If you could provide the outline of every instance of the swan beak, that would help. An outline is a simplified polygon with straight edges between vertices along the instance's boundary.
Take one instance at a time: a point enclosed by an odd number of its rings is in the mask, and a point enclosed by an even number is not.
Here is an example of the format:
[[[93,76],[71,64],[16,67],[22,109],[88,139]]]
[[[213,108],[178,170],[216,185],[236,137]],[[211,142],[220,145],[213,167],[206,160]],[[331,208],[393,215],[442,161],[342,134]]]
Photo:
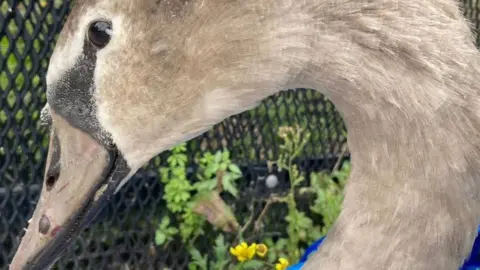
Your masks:
[[[87,133],[73,126],[61,116],[51,110],[52,123],[47,161],[47,166],[40,198],[28,227],[10,267],[13,270],[40,270],[49,269],[69,246],[69,244],[83,229],[89,225],[106,204],[119,184],[128,174],[129,170],[125,161],[115,147],[100,143]]]

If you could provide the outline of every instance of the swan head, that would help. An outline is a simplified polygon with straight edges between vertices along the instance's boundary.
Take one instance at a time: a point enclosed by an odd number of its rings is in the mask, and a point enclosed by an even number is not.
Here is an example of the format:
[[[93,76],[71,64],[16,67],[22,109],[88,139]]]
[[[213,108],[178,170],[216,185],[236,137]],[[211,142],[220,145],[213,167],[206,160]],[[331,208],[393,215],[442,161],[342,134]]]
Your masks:
[[[42,120],[50,126],[50,141],[44,180],[40,198],[12,263],[9,269],[46,269],[54,263],[76,235],[92,221],[112,195],[116,193],[135,172],[153,157],[179,143],[196,137],[227,117],[257,105],[261,99],[279,90],[276,86],[262,81],[264,73],[258,74],[259,67],[252,62],[252,57],[262,57],[260,42],[252,38],[262,30],[246,25],[242,27],[253,29],[248,36],[233,37],[229,34],[241,25],[232,17],[232,22],[222,24],[217,17],[201,15],[215,13],[214,6],[204,1],[173,0],[169,1],[144,0],[140,1],[81,0],[76,3],[59,37],[49,65],[47,76],[47,103],[42,112]],[[269,80],[277,82],[284,78],[287,70],[276,67],[276,74],[271,74]]]
[[[472,41],[471,33],[455,1],[428,1],[421,5],[413,5],[408,1],[351,1],[237,0],[78,0],[61,32],[50,61],[47,76],[47,103],[42,112],[43,121],[50,124],[50,142],[42,191],[32,218],[9,269],[36,270],[47,269],[56,261],[74,237],[92,221],[106,203],[138,169],[159,153],[202,133],[225,118],[253,107],[266,97],[286,88],[314,88],[326,94],[341,112],[349,131],[349,148],[355,161],[355,183],[350,179],[348,189],[342,212],[357,219],[350,222],[343,220],[338,224],[349,224],[345,236],[354,241],[360,232],[399,231],[403,223],[394,221],[410,218],[410,210],[425,207],[420,195],[429,194],[424,187],[430,183],[440,190],[448,190],[449,202],[461,202],[467,193],[455,180],[464,184],[472,179],[469,162],[477,161],[477,129],[478,97],[476,82],[478,72],[478,52]],[[363,262],[389,261],[387,254],[383,257],[371,252],[366,256],[362,244],[345,259],[362,257]],[[430,249],[445,243],[444,251],[455,263],[461,259],[438,234],[433,234]],[[370,214],[379,195],[383,199],[381,209],[389,221],[372,220]],[[453,215],[451,221],[466,223],[478,215],[472,211],[460,219]],[[405,189],[409,197],[401,199],[402,213],[397,200],[397,189]],[[405,254],[419,254],[406,246],[400,246]],[[344,252],[343,242],[337,240],[335,251]],[[387,243],[386,239],[371,238],[369,249],[381,240]],[[469,222],[468,233],[475,233],[477,224]],[[432,259],[427,249],[423,249],[425,262]],[[444,218],[445,214],[432,202],[438,215]]]

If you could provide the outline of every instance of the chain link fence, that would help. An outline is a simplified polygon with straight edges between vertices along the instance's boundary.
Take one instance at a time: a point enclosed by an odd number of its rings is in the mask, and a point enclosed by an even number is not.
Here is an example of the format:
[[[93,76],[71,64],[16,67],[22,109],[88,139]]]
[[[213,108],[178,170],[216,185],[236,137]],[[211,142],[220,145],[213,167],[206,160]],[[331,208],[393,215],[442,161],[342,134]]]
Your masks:
[[[0,0],[0,269],[7,269],[23,234],[23,229],[32,214],[40,192],[48,141],[46,130],[39,126],[40,110],[46,102],[45,76],[49,58],[53,50],[57,36],[70,10],[72,2],[65,0]],[[277,174],[282,189],[288,189],[286,175],[269,169],[266,161],[277,159],[280,141],[276,134],[280,126],[299,124],[307,128],[313,134],[304,152],[297,160],[300,170],[307,172],[330,169],[346,148],[345,128],[340,116],[326,98],[313,90],[302,89],[297,91],[285,91],[267,99],[257,108],[229,118],[201,136],[187,143],[188,154],[191,161],[190,174],[195,171],[197,157],[206,151],[214,152],[220,149],[229,149],[234,163],[239,165],[243,173],[240,199],[228,201],[237,212],[243,208],[246,215],[249,210],[248,200],[264,196],[272,192],[265,188],[265,178],[270,174]],[[169,152],[158,156],[137,173],[101,214],[97,222],[78,237],[54,268],[61,269],[187,269],[188,256],[181,241],[174,241],[166,248],[156,246],[154,242],[158,219],[165,207],[163,199],[163,185],[159,180],[159,168],[164,165]],[[286,228],[283,219],[284,209],[280,208],[270,212],[274,223],[262,231],[263,235],[281,234]],[[465,15],[475,23],[473,29],[477,32],[479,25],[479,9],[476,1],[466,1]],[[208,239],[214,238],[216,233],[212,231],[204,235],[206,245],[200,249],[209,250]]]

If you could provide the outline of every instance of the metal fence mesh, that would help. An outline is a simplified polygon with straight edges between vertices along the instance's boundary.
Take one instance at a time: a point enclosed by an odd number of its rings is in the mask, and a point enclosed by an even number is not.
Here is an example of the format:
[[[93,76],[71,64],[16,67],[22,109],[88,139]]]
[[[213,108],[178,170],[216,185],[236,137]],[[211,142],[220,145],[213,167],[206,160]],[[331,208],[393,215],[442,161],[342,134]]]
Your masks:
[[[33,211],[40,192],[48,141],[45,130],[39,126],[38,121],[41,108],[46,102],[45,76],[49,58],[53,50],[56,38],[73,3],[63,0],[38,1],[32,0],[1,0],[0,5],[0,269],[7,269],[22,236],[25,225]],[[231,202],[236,210],[248,210],[247,199],[260,196],[266,192],[262,181],[269,173],[264,162],[277,158],[279,141],[276,135],[278,128],[283,125],[302,124],[312,132],[312,138],[303,155],[298,160],[301,169],[306,172],[330,168],[345,145],[345,128],[341,118],[329,101],[320,94],[311,90],[284,91],[264,101],[258,108],[232,117],[215,126],[212,130],[188,143],[188,153],[193,160],[199,153],[225,148],[230,150],[234,162],[242,167],[244,174],[241,199]],[[168,153],[164,153],[140,170],[104,211],[99,221],[79,237],[56,266],[60,269],[162,269],[166,267],[173,269],[185,269],[189,259],[179,241],[175,242],[165,249],[155,246],[153,242],[158,217],[165,207],[162,197],[163,189],[159,179],[158,166],[163,164]],[[264,230],[264,234],[281,234],[285,227],[281,222],[285,209],[277,208],[270,218],[278,221]],[[465,1],[465,16],[473,21],[475,34],[479,27],[479,9],[476,1]],[[213,231],[205,236],[205,241],[214,236]],[[280,174],[280,182],[287,180]]]

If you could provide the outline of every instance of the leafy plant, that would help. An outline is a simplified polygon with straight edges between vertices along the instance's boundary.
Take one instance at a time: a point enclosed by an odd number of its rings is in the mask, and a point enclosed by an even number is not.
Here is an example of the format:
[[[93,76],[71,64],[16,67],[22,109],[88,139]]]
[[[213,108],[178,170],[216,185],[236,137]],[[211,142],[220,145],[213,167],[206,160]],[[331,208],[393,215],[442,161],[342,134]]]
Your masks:
[[[288,223],[287,232],[288,236],[287,245],[288,257],[293,261],[297,261],[301,255],[302,250],[298,248],[301,241],[306,242],[310,240],[314,240],[319,237],[320,230],[319,226],[314,226],[313,221],[297,208],[296,197],[298,188],[305,180],[304,175],[299,171],[298,167],[294,162],[295,160],[302,151],[310,138],[310,133],[297,126],[295,127],[282,127],[279,131],[279,135],[283,140],[284,143],[280,146],[280,157],[276,163],[280,170],[284,170],[288,171],[290,182],[290,189],[285,201],[288,207],[288,215],[284,218]]]
[[[332,172],[315,172],[310,174],[308,183],[304,174],[300,171],[295,161],[307,144],[311,134],[296,125],[295,127],[283,127],[279,129],[279,136],[282,141],[279,158],[270,164],[276,164],[279,170],[287,172],[291,187],[285,195],[274,194],[263,200],[266,204],[259,215],[254,214],[252,201],[251,217],[242,221],[243,226],[239,226],[235,214],[220,196],[220,193],[228,194],[237,199],[240,197],[237,182],[242,176],[241,170],[230,160],[230,152],[226,150],[213,153],[206,152],[199,160],[199,167],[195,175],[198,181],[194,182],[186,176],[188,160],[184,143],[175,147],[167,160],[168,167],[161,169],[162,181],[165,185],[165,199],[167,207],[177,224],[173,227],[168,215],[162,218],[156,232],[155,243],[159,245],[166,245],[178,235],[187,246],[191,259],[189,270],[224,269],[285,269],[289,263],[297,261],[303,252],[303,247],[325,235],[338,216],[343,198],[343,189],[350,170],[350,163],[337,164]],[[265,244],[246,244],[244,235],[253,223],[253,234],[258,234],[262,223],[271,222],[265,219],[273,204],[286,204],[287,212],[284,218],[287,224],[285,237],[274,240],[270,238],[263,239]],[[203,254],[194,246],[198,236],[204,234],[207,223],[222,231],[216,237],[212,254]],[[309,209],[322,217],[322,222],[315,222],[303,211],[299,209],[297,202],[304,194],[313,195],[309,197],[311,202]],[[237,233],[235,241],[243,242],[232,249],[231,244],[226,242],[224,233]],[[258,258],[251,252],[261,246],[265,252]],[[236,261],[232,256],[228,256],[228,252],[235,256]]]
[[[165,184],[163,198],[166,202],[167,208],[174,217],[178,224],[172,228],[168,215],[163,217],[155,232],[155,244],[160,245],[167,245],[177,235],[181,236],[182,241],[188,245],[192,257],[195,261],[194,266],[203,269],[204,264],[203,257],[198,254],[193,244],[198,236],[203,234],[207,219],[213,225],[226,231],[234,229],[238,226],[234,216],[229,208],[218,195],[223,190],[234,197],[238,197],[238,190],[236,186],[236,180],[242,177],[242,173],[238,166],[231,163],[229,151],[219,151],[214,154],[206,152],[200,160],[199,169],[197,174],[198,182],[193,184],[192,180],[187,178],[187,167],[188,157],[186,153],[186,144],[184,143],[173,148],[167,160],[168,167],[160,168],[161,182]]]
[[[317,193],[315,203],[309,208],[314,212],[321,215],[323,219],[323,226],[321,230],[322,235],[326,234],[328,230],[334,223],[341,211],[341,204],[343,200],[343,190],[347,180],[350,170],[350,162],[344,162],[340,170],[335,170],[330,174],[324,172],[316,173],[312,173],[311,176],[312,190]]]
[[[167,207],[171,212],[176,213],[184,212],[186,202],[188,202],[191,197],[191,191],[195,188],[190,183],[186,176],[187,157],[185,144],[180,144],[172,149],[172,155],[169,156],[167,160],[169,167],[160,169],[161,177],[161,181],[165,183],[164,192],[165,192],[163,197],[167,203]]]
[[[178,229],[175,228],[170,226],[170,219],[168,216],[164,216],[162,220],[156,231],[155,236],[155,241],[156,245],[162,245],[167,242],[173,240],[173,236],[174,236],[178,233]]]
[[[238,192],[235,181],[242,177],[242,173],[238,166],[232,163],[230,159],[230,152],[225,150],[226,151],[219,151],[214,155],[208,152],[204,154],[200,161],[200,169],[197,177],[200,181],[193,186],[200,192],[207,190],[208,191],[218,187],[219,191],[224,190],[226,191],[236,198],[238,197]]]
[[[324,172],[312,173],[310,176],[310,183],[305,183],[306,178],[295,163],[295,159],[301,154],[310,137],[309,133],[298,126],[293,127],[283,127],[279,129],[279,135],[284,142],[280,145],[280,152],[279,159],[269,164],[276,164],[280,171],[283,170],[287,171],[290,182],[290,188],[287,194],[282,196],[273,195],[267,199],[267,203],[264,208],[260,216],[255,223],[259,222],[270,208],[272,204],[281,203],[286,204],[288,211],[285,217],[287,224],[287,237],[278,240],[274,242],[270,239],[265,239],[268,246],[272,247],[269,257],[269,262],[273,262],[277,257],[287,257],[292,261],[297,261],[303,252],[303,246],[316,240],[325,235],[339,215],[343,198],[343,189],[350,171],[349,163],[344,163],[340,170],[339,168],[343,154],[342,154],[332,172]],[[305,212],[300,210],[297,205],[297,201],[303,194],[313,194],[314,196],[310,210],[322,216],[322,223],[315,223]]]
[[[281,238],[275,241],[274,240],[270,238],[266,238],[264,242],[269,248],[269,251],[267,257],[268,262],[273,263],[275,262],[277,258],[282,257],[287,257],[287,253],[288,241],[286,238]]]
[[[227,265],[231,262],[231,258],[228,256],[228,251],[229,245],[226,243],[223,235],[219,234],[215,240],[215,244],[214,249],[215,260],[211,261],[209,265],[207,261],[208,256],[202,256],[200,252],[195,248],[190,249],[190,253],[192,256],[192,263],[190,263],[189,268],[191,270],[221,270],[226,269]]]
[[[164,189],[164,194],[163,198],[166,202],[167,208],[175,217],[177,222],[180,221],[178,229],[170,227],[170,219],[164,216],[155,233],[157,245],[164,245],[173,240],[173,237],[180,232],[182,238],[185,242],[192,234],[200,234],[204,231],[200,230],[203,224],[203,220],[201,216],[196,216],[188,207],[188,203],[192,196],[192,192],[195,188],[192,186],[191,181],[187,179],[187,164],[188,158],[186,154],[186,143],[175,146],[172,150],[170,155],[167,160],[169,167],[160,168],[161,182],[165,184]]]

